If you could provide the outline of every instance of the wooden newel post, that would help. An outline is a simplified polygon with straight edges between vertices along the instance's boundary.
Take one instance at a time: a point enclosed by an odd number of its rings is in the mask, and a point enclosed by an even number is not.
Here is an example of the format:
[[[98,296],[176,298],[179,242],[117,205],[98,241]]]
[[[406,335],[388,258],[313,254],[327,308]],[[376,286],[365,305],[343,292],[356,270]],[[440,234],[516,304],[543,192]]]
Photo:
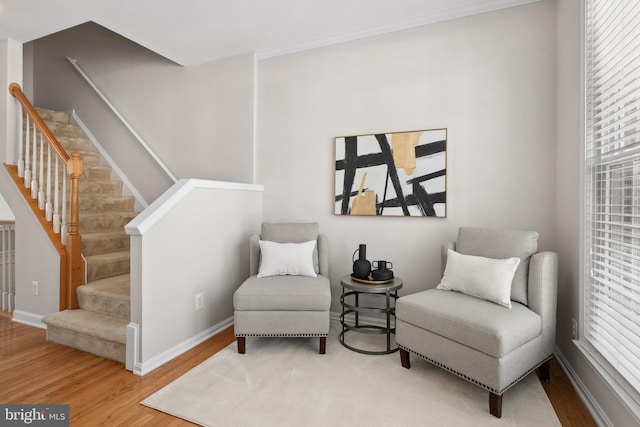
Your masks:
[[[72,153],[71,157],[67,163],[67,173],[70,179],[70,197],[69,220],[69,230],[66,242],[68,282],[67,291],[67,308],[72,309],[78,308],[76,292],[76,288],[84,284],[85,272],[84,262],[81,255],[81,237],[79,233],[79,179],[82,172],[82,163],[78,153]]]

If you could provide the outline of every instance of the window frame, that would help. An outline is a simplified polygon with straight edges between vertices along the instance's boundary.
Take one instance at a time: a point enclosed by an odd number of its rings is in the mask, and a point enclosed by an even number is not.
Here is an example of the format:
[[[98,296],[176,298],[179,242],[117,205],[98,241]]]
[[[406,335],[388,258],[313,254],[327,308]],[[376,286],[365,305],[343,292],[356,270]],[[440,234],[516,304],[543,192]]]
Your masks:
[[[591,178],[587,174],[587,137],[588,114],[587,38],[587,4],[587,0],[580,0],[580,40],[581,44],[580,49],[580,106],[581,110],[580,125],[580,139],[581,143],[580,160],[580,172],[579,189],[580,193],[579,276],[579,321],[578,336],[573,341],[581,353],[602,379],[618,397],[622,404],[640,421],[640,391],[636,390],[585,337],[584,331],[586,322],[587,288],[587,277],[586,270],[588,263],[587,259],[590,255],[590,247],[587,239],[588,233],[587,229],[588,225],[586,218],[588,201],[586,192],[587,188],[587,180]]]

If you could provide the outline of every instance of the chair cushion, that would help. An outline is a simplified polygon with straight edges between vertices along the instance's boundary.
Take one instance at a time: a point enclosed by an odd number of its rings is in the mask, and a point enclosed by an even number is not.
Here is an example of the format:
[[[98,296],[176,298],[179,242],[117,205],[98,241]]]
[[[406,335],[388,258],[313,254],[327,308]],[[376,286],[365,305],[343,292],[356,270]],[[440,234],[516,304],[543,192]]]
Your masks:
[[[261,227],[261,239],[278,243],[301,243],[318,239],[319,227],[317,223],[263,223]],[[318,251],[316,246],[313,252],[313,264],[316,273],[319,273]]]
[[[275,276],[258,278],[254,275],[247,279],[234,293],[233,301],[235,310],[293,310],[324,311],[329,310],[331,303],[330,283],[328,278],[319,275],[315,278],[304,276]]]
[[[460,227],[456,243],[456,251],[462,254],[480,256],[491,258],[502,259],[513,257],[519,257],[521,261],[515,273],[511,288],[511,299],[526,305],[528,304],[527,294],[528,286],[528,274],[530,257],[537,251],[538,232],[529,231],[508,230],[465,227]]]
[[[461,293],[435,289],[431,289],[398,298],[396,306],[396,317],[401,320],[487,354],[493,357],[502,357],[541,334],[541,317],[521,304],[514,302],[511,309],[507,309],[491,302]]]

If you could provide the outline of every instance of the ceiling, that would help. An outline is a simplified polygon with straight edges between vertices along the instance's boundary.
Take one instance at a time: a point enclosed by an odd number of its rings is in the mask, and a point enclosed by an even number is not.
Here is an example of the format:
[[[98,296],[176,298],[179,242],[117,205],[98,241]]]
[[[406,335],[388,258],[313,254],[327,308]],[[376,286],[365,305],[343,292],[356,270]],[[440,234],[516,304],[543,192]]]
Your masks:
[[[241,0],[0,0],[0,40],[11,39],[24,43],[90,21],[97,23],[179,64],[192,65],[255,51],[259,57],[267,57],[360,38],[532,2],[536,0]]]

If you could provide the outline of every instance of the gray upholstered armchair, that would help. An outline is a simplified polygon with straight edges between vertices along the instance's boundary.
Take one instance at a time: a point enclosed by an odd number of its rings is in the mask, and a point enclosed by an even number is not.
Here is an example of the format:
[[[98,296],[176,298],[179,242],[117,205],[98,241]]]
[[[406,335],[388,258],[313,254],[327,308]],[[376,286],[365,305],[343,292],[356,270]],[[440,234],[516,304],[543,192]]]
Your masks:
[[[319,352],[324,355],[326,348],[326,338],[329,332],[331,295],[328,274],[328,240],[326,236],[318,233],[318,223],[286,223],[270,224],[266,223],[262,225],[261,235],[253,235],[250,239],[250,277],[234,292],[234,331],[237,338],[238,353],[246,353],[246,337],[320,337]],[[310,246],[305,244],[311,242]]]
[[[530,232],[461,227],[456,242],[443,245],[442,258],[444,276],[438,287],[399,298],[396,305],[396,341],[400,348],[401,364],[410,369],[410,353],[416,355],[489,391],[490,414],[501,418],[503,393],[520,380],[537,368],[540,377],[547,382],[549,378],[549,363],[555,344],[557,283],[557,255],[552,252],[536,253],[538,233]],[[506,299],[499,295],[495,298],[468,284],[483,276],[474,266],[474,261],[480,265],[499,265],[501,269],[513,267],[511,289],[507,290]],[[502,280],[503,270],[489,280],[490,286]],[[466,282],[456,289],[455,281],[466,274]],[[451,260],[461,254],[464,262],[456,264]],[[470,259],[467,269],[460,271]],[[512,256],[521,260],[515,262],[516,268]],[[506,265],[511,257],[510,267]]]

